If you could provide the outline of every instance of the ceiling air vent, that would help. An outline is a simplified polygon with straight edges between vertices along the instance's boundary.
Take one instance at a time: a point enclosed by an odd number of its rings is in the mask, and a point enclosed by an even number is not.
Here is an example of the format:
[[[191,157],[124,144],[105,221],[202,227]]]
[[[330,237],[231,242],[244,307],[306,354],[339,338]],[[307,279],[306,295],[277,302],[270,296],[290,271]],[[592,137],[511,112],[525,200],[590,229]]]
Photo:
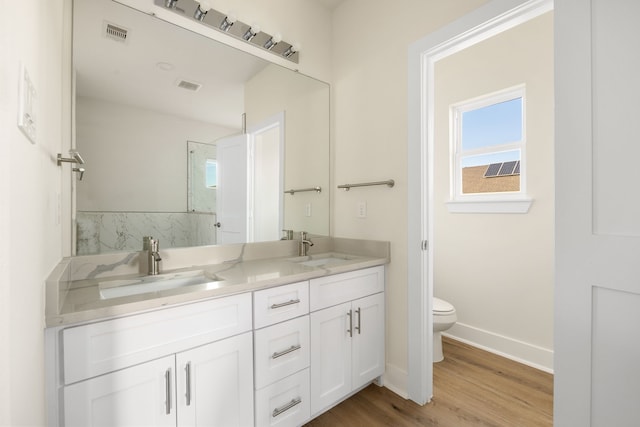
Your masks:
[[[105,21],[103,27],[103,35],[107,38],[121,42],[126,42],[127,40],[129,30],[121,26],[116,25]]]
[[[192,91],[198,91],[201,87],[202,85],[198,83],[190,81],[182,80],[178,80],[177,82],[177,86],[184,89]]]

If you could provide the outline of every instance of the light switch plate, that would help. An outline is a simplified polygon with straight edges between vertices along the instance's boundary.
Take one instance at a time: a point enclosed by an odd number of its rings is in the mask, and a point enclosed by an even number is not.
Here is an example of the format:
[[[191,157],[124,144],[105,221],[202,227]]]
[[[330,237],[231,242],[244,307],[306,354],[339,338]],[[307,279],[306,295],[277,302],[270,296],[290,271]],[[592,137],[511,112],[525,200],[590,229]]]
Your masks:
[[[20,66],[18,109],[18,126],[28,139],[34,144],[36,143],[36,118],[35,114],[37,105],[37,96],[35,88],[28,74],[26,67],[22,63]]]

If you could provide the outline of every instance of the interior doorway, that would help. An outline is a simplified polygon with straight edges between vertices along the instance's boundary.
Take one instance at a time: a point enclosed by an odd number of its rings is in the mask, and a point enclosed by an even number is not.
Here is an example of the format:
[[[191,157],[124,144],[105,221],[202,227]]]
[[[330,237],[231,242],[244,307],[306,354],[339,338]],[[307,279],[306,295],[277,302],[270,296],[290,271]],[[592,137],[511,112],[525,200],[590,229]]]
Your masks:
[[[434,229],[435,112],[435,65],[441,60],[541,15],[553,9],[553,2],[549,0],[515,1],[493,1],[467,15],[461,19],[415,43],[410,47],[409,62],[409,178],[408,198],[409,202],[408,235],[408,374],[407,387],[409,398],[420,404],[430,401],[433,394],[432,340],[433,336],[432,307],[434,272]]]

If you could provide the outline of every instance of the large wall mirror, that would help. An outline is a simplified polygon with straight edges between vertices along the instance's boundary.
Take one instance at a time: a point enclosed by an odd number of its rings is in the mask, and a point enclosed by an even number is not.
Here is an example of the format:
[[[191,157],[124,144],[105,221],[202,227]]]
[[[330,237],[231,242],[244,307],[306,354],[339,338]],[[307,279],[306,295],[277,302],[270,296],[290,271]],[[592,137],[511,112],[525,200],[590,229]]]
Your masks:
[[[73,14],[73,54],[75,78],[75,145],[85,162],[86,174],[75,186],[75,251],[76,255],[142,250],[142,236],[152,236],[160,240],[162,248],[274,240],[281,238],[283,228],[320,235],[329,235],[329,88],[327,84],[272,63],[113,1],[103,0],[75,0]],[[322,190],[295,192],[289,190],[317,188]],[[243,112],[246,119],[243,133]]]

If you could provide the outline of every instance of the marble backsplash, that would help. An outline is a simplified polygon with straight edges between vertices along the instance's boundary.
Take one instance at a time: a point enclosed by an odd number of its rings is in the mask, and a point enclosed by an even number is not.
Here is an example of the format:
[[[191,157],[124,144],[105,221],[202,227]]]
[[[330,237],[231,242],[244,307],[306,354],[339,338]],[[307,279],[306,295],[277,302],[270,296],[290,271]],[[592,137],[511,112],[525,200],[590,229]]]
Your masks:
[[[154,213],[132,212],[85,212],[79,211],[76,218],[77,226],[77,255],[84,255],[106,253],[120,251],[138,251],[142,249],[143,236],[152,236],[160,241],[161,248],[212,245],[216,245],[216,215],[205,213]]]

